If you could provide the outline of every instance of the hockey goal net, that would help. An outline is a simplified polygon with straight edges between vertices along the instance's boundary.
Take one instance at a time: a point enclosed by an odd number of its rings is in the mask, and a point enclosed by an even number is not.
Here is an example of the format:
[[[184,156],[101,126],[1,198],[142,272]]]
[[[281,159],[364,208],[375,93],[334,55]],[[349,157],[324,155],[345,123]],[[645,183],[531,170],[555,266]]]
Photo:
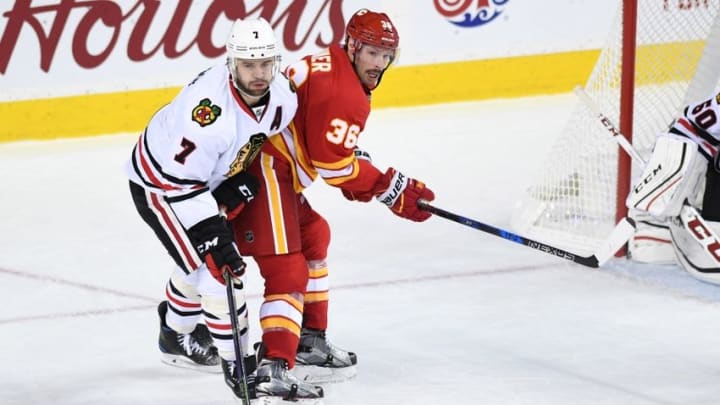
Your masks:
[[[608,39],[584,88],[599,107],[626,134],[631,133],[633,145],[647,159],[657,134],[665,130],[687,102],[706,97],[717,88],[720,75],[720,0],[623,0]],[[623,154],[593,113],[579,100],[566,125],[556,139],[539,177],[522,198],[513,214],[512,226],[519,233],[583,253],[589,253],[611,232],[617,219],[625,215],[624,201],[633,176],[629,159]]]

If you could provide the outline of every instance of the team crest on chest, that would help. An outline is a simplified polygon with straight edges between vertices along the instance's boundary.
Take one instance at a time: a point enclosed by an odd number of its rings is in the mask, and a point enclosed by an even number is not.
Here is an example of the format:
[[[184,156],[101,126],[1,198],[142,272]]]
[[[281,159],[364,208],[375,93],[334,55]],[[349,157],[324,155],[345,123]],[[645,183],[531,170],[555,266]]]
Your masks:
[[[197,106],[193,109],[192,114],[192,120],[198,123],[202,128],[215,122],[217,118],[221,115],[222,110],[218,105],[213,105],[209,97],[201,100]]]
[[[267,139],[266,133],[257,133],[250,136],[248,141],[237,153],[236,157],[230,165],[228,173],[224,176],[230,177],[246,169],[254,159]]]

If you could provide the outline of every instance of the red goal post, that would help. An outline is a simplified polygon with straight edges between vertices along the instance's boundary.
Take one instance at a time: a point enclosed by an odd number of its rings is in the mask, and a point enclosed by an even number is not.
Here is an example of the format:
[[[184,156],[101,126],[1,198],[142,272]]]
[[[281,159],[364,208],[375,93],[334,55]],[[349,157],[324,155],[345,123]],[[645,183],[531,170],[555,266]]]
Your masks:
[[[595,67],[583,88],[608,118],[617,124],[643,157],[648,158],[657,134],[664,131],[686,103],[705,97],[717,89],[720,78],[720,0],[623,0]],[[512,226],[517,232],[569,249],[588,253],[608,235],[617,221],[626,215],[625,200],[635,174],[630,160],[611,139],[590,110],[578,100],[565,126],[557,136],[549,154],[513,213]]]

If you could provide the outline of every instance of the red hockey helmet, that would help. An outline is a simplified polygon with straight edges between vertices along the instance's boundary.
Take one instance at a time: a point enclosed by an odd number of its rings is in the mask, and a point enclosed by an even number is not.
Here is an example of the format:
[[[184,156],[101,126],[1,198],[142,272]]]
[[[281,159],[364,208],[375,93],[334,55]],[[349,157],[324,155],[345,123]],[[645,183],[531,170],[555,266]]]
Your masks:
[[[346,35],[354,40],[364,44],[396,50],[399,45],[399,36],[393,24],[387,14],[374,12],[364,8],[357,11],[350,19],[346,28]]]

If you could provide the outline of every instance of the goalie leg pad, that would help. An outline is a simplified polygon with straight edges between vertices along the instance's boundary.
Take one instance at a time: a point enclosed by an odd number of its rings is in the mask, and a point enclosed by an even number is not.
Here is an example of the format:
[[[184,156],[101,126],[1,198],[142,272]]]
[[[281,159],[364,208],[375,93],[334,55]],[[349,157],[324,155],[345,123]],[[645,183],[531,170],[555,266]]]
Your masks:
[[[674,217],[678,215],[685,200],[690,199],[697,194],[697,189],[707,167],[707,161],[699,152],[695,143],[691,140],[683,137],[663,133],[657,140],[652,155],[639,180],[631,191],[626,202],[628,207],[647,212],[656,217]]]
[[[636,222],[636,228],[635,232],[628,242],[628,257],[637,262],[657,264],[671,264],[676,262],[675,257],[675,253],[672,245],[669,227],[666,221],[660,221],[647,215],[642,215],[638,214],[633,215]]]
[[[670,231],[677,260],[684,269],[694,277],[706,282],[720,285],[720,239],[718,235],[720,231],[720,222],[707,221],[702,218],[695,209],[689,206],[684,206],[679,217],[673,219],[670,223]]]

